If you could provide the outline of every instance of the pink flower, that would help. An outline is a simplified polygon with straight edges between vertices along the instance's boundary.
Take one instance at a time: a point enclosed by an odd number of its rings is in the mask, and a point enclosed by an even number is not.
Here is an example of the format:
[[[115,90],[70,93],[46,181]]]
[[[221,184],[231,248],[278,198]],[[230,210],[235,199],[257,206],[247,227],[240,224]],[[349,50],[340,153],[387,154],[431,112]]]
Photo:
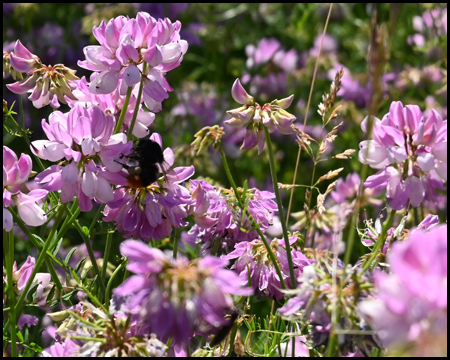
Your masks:
[[[241,279],[247,284],[251,278],[251,285],[257,296],[265,296],[278,301],[282,299],[285,295],[282,291],[282,287],[273,263],[267,253],[264,243],[261,240],[257,239],[250,242],[241,242],[236,244],[234,250],[227,255],[222,255],[221,258],[228,260],[236,259],[231,269],[235,270]],[[289,267],[284,240],[273,239],[270,244],[278,262],[284,279],[288,288],[293,288],[290,282]],[[305,266],[311,265],[313,261],[308,259],[303,253],[291,248],[295,278],[298,278],[302,273]],[[292,236],[289,240],[291,247],[297,240],[297,236]]]
[[[47,221],[47,217],[42,207],[38,205],[48,192],[44,190],[33,190],[25,194],[21,190],[31,173],[32,169],[32,162],[30,156],[22,153],[19,160],[15,153],[7,147],[3,145],[3,206],[3,229],[7,231],[11,231],[13,227],[13,220],[12,215],[6,207],[16,205],[18,209],[18,215],[27,225],[34,226],[39,226],[43,224]]]
[[[247,216],[243,215],[241,210],[236,206],[237,202],[233,190],[213,186],[204,181],[195,180],[191,180],[192,199],[196,201],[189,207],[189,211],[192,215],[196,224],[189,230],[185,237],[185,241],[191,245],[201,243],[203,249],[209,251],[216,241],[220,240],[220,244],[217,251],[220,253],[227,253],[232,250],[237,243],[252,241],[258,237],[256,230],[254,230]],[[261,191],[255,188],[247,190],[245,197],[247,200],[247,209],[263,232],[267,230],[272,224],[273,220],[273,215],[277,208],[275,201],[271,200],[275,197],[274,193],[267,191]]]
[[[368,177],[364,185],[368,188],[380,190],[386,188],[386,195],[389,205],[396,210],[400,210],[409,204],[413,207],[417,207],[425,200],[431,200],[436,198],[435,188],[444,189],[447,178],[447,122],[433,109],[427,119],[423,117],[420,108],[414,105],[403,106],[402,102],[392,102],[389,113],[380,120],[375,117],[373,128],[373,139],[360,142],[359,161],[377,169],[383,169],[374,175]],[[367,131],[368,118],[366,118],[361,125],[364,132]]]
[[[177,20],[174,24],[168,19],[155,19],[145,12],[139,12],[135,18],[131,19],[120,16],[110,20],[107,24],[103,21],[98,27],[94,27],[93,32],[100,45],[84,47],[84,52],[86,57],[86,61],[79,61],[78,65],[89,70],[96,71],[91,77],[89,89],[93,94],[107,94],[116,90],[119,84],[119,80],[123,80],[120,89],[120,94],[124,95],[127,87],[133,87],[140,83],[142,75],[144,80],[143,99],[146,106],[152,111],[157,112],[161,110],[161,102],[168,97],[167,92],[173,90],[164,78],[165,73],[179,66],[188,47],[187,42],[180,39],[179,32],[182,24]],[[147,63],[147,70],[143,74],[143,62]]]
[[[173,228],[189,224],[186,220],[188,213],[186,207],[192,203],[191,193],[181,184],[195,173],[194,166],[189,167],[178,167],[171,170],[161,179],[146,187],[138,188],[129,187],[126,178],[128,174],[123,171],[118,174],[121,178],[120,186],[114,192],[113,199],[109,200],[104,210],[104,221],[113,221],[126,238],[132,237],[138,239],[149,241],[153,238],[159,240],[169,236]],[[168,148],[163,151],[166,166],[171,167],[174,162],[174,155],[172,149]],[[160,134],[154,133],[150,138],[161,146],[162,140]]]
[[[176,344],[182,343],[188,344],[194,335],[206,336],[217,331],[219,327],[228,324],[229,320],[224,319],[224,315],[230,312],[233,307],[232,295],[250,296],[253,292],[234,272],[225,268],[229,261],[210,256],[190,261],[182,255],[175,259],[158,249],[149,247],[143,242],[128,240],[121,245],[121,253],[128,258],[128,270],[136,274],[129,278],[120,286],[113,291],[122,311],[133,314],[132,320],[136,320],[146,333],[154,333],[163,341],[172,338]]]
[[[133,142],[126,142],[126,134],[120,133],[113,135],[115,122],[112,115],[107,115],[98,107],[87,109],[80,104],[76,104],[66,115],[58,111],[52,113],[49,117],[48,124],[44,119],[41,124],[49,140],[39,140],[32,142],[31,151],[41,158],[55,162],[62,160],[58,165],[54,165],[37,175],[36,179],[41,186],[50,191],[56,191],[61,190],[61,201],[65,204],[77,196],[81,211],[91,211],[93,199],[103,204],[113,200],[114,196],[111,184],[117,185],[126,183],[122,176],[117,173],[122,170],[122,165],[118,161],[121,155],[130,152]]]
[[[427,347],[428,351],[422,347],[430,337],[437,336],[439,337],[446,333],[447,325],[446,317],[447,307],[447,225],[434,226],[428,231],[421,229],[412,231],[409,239],[403,242],[394,243],[392,250],[388,255],[388,260],[392,274],[376,273],[375,282],[377,293],[374,299],[366,300],[359,304],[360,312],[373,327],[384,344],[390,349],[402,348],[407,345],[415,356],[424,356],[418,354],[429,354],[431,349],[434,353],[442,351],[442,348],[430,349],[431,342]]]

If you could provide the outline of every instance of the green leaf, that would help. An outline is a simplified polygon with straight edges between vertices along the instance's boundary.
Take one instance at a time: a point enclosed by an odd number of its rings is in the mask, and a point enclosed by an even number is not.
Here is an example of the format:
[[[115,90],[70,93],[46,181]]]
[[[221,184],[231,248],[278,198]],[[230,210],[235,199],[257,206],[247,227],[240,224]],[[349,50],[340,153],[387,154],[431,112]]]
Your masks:
[[[76,294],[79,290],[77,289],[75,290],[74,290],[66,294],[62,295],[62,299],[65,301],[71,300],[70,299],[71,297]]]
[[[45,243],[43,239],[37,235],[36,234],[32,234],[36,241],[39,242],[43,247]]]
[[[82,259],[78,264],[75,270],[76,273],[79,274],[80,269],[83,268],[83,267],[85,263],[88,259],[88,257],[86,257]]]
[[[27,294],[27,301],[30,303],[34,303],[34,301],[37,295],[37,289],[39,285],[39,282],[36,280],[30,288],[29,292]]]
[[[73,254],[77,249],[77,247],[74,247],[67,255],[64,261],[65,261],[66,264],[68,264]]]
[[[52,300],[55,294],[56,290],[56,285],[57,284],[53,285],[48,294],[46,300],[46,305],[48,306]]]

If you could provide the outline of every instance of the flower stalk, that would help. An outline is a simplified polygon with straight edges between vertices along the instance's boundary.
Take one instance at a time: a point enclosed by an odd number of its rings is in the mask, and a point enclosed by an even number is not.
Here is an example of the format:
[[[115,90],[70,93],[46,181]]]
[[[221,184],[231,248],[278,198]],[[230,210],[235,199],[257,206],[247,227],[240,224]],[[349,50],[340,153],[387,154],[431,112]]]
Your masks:
[[[11,356],[16,358],[17,354],[16,331],[16,309],[14,305],[15,303],[13,276],[13,270],[14,248],[14,242],[13,231],[7,232],[4,229],[3,233],[4,237],[3,244],[4,242],[4,249],[6,256],[6,264],[8,287],[8,297],[10,309],[11,340]]]
[[[379,250],[383,247],[386,240],[388,230],[391,228],[396,212],[396,210],[392,209],[388,219],[387,220],[378,239],[376,244],[375,245],[371,255],[369,259],[363,264],[362,268],[362,272],[364,272],[369,269],[372,263],[375,259],[378,254]]]
[[[279,212],[279,216],[283,232],[285,242],[287,258],[288,259],[291,283],[294,290],[296,287],[296,281],[294,273],[291,250],[289,243],[289,239],[281,200],[278,187],[278,183],[276,173],[274,157],[271,143],[270,136],[268,129],[264,125],[264,129],[267,146],[268,153],[269,157],[269,161],[273,185]]]
[[[263,242],[269,256],[274,266],[281,283],[283,289],[286,289],[286,285],[283,278],[278,262],[267,240],[259,227],[249,212],[246,209],[245,212],[249,219],[252,225],[255,229]],[[243,212],[244,210],[244,206],[241,199],[235,183],[229,168],[223,148],[220,142],[218,147],[221,155],[223,165],[228,179],[234,191],[240,207]],[[288,239],[285,243],[289,249],[289,255],[290,253],[290,249],[289,242]]]

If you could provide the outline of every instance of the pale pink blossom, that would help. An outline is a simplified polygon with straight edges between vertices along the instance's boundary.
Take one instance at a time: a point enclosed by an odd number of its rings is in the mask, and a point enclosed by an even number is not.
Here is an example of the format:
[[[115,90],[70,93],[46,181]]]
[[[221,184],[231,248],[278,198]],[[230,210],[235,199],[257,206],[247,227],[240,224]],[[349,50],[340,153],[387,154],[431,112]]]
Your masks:
[[[111,184],[119,185],[127,182],[118,174],[122,169],[122,165],[119,160],[122,155],[131,152],[132,142],[127,142],[125,133],[112,134],[115,124],[114,116],[104,113],[99,107],[87,108],[78,103],[66,114],[56,111],[49,116],[48,122],[42,120],[42,126],[49,140],[39,140],[32,142],[31,151],[40,158],[59,163],[50,167],[37,175],[36,179],[41,186],[50,191],[61,191],[61,202],[66,203],[77,197],[81,211],[90,211],[92,207],[92,200],[105,203],[113,200],[114,196]]]
[[[423,117],[422,113],[419,107],[415,105],[408,105],[404,107],[402,103],[393,101],[389,111],[382,119],[374,118],[372,135],[373,139],[362,141],[360,145],[359,160],[363,163],[368,164],[373,168],[381,170],[374,175],[368,177],[364,185],[368,188],[379,190],[386,189],[386,195],[389,205],[396,210],[400,210],[409,204],[413,207],[417,207],[425,200],[434,200],[437,196],[435,189],[444,189],[447,178],[447,122],[436,111],[432,110],[427,118]],[[369,119],[365,118],[361,126],[366,133]]]
[[[177,20],[174,24],[168,19],[155,19],[145,12],[139,12],[135,18],[130,19],[122,16],[112,19],[106,24],[103,20],[99,27],[94,26],[93,33],[100,45],[87,46],[83,49],[87,60],[77,62],[79,66],[96,72],[91,77],[89,88],[90,92],[98,95],[111,93],[119,87],[120,95],[125,95],[127,87],[137,87],[142,79],[144,83],[143,94],[143,101],[150,111],[157,112],[162,109],[161,102],[168,97],[168,92],[173,90],[164,77],[167,72],[179,66],[188,47],[187,41],[181,39],[179,34],[182,24]],[[147,65],[144,73],[143,61]]]

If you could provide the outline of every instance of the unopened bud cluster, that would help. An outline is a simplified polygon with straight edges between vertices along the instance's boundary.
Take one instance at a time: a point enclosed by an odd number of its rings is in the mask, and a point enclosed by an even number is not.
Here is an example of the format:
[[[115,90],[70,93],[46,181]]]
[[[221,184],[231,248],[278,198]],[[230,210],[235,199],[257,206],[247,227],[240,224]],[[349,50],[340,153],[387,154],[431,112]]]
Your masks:
[[[218,124],[210,127],[204,127],[194,135],[196,139],[191,143],[198,156],[206,148],[212,144],[215,149],[220,143],[222,138],[225,133],[223,127],[219,127]]]

